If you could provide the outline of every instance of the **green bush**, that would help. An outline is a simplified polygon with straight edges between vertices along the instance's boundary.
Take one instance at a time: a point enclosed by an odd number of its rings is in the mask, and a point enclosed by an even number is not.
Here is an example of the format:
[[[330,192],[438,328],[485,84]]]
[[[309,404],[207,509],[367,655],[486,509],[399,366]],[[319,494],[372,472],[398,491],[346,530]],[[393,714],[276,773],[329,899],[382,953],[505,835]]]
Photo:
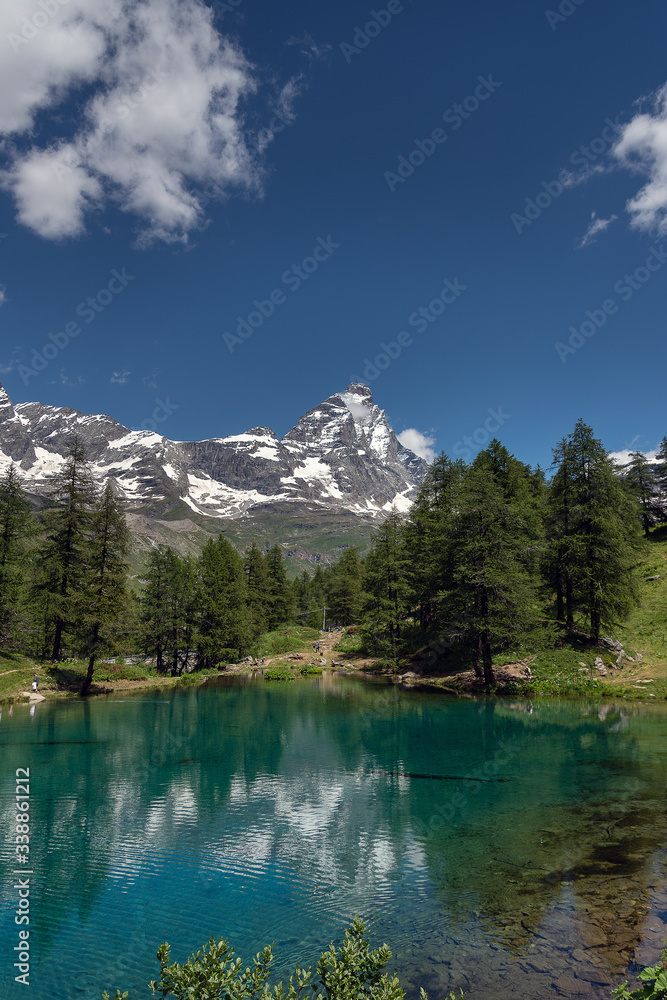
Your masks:
[[[372,952],[361,919],[356,918],[346,931],[343,945],[337,950],[333,944],[320,956],[317,966],[317,982],[311,982],[311,968],[304,970],[297,965],[287,987],[281,982],[272,989],[269,978],[274,959],[271,945],[256,955],[251,965],[246,965],[240,958],[234,959],[234,952],[225,940],[210,939],[209,945],[190,957],[185,964],[170,963],[170,946],[165,942],[156,953],[160,964],[160,980],[149,984],[153,995],[172,996],[180,1000],[262,1000],[296,1000],[304,994],[319,1000],[403,1000],[405,995],[397,977],[391,977],[382,971],[391,957],[391,951],[385,943]],[[117,990],[113,1000],[127,1000],[128,994]],[[423,988],[420,992],[422,1000],[428,1000]],[[104,1000],[111,1000],[106,990],[103,995]],[[448,1000],[457,1000],[451,992]]]
[[[264,679],[270,681],[291,681],[295,680],[295,675],[292,670],[276,668],[267,668],[264,673]]]
[[[320,666],[306,665],[300,668],[300,672],[301,676],[321,676],[323,672],[323,668]]]
[[[667,948],[660,953],[659,963],[652,967],[647,967],[640,972],[637,978],[643,982],[644,986],[633,991],[629,990],[627,981],[613,991],[613,995],[620,1000],[667,1000]]]

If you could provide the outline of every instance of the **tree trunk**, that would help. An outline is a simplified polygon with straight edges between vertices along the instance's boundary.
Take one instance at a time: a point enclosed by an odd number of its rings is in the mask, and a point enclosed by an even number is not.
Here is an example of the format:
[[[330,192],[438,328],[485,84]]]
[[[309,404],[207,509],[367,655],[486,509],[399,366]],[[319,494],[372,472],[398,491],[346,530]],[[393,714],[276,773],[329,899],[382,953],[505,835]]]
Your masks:
[[[57,663],[60,659],[61,647],[62,643],[63,621],[59,615],[56,619],[54,640],[52,649],[51,660]]]
[[[557,621],[562,622],[564,619],[565,606],[564,605],[564,597],[561,574],[560,570],[557,571],[556,588],[556,617]]]
[[[485,631],[482,636],[483,667],[485,684],[491,686],[495,686],[496,682],[492,664],[492,657],[491,642],[489,632]]]
[[[565,596],[566,600],[566,627],[570,629],[574,629],[572,581],[569,572],[566,577],[566,592]]]
[[[476,675],[480,680],[483,676],[483,672],[481,664],[481,651],[482,647],[481,636],[477,634],[474,641],[473,658],[473,667]]]
[[[84,696],[87,694],[92,682],[96,658],[96,654],[92,653],[89,658],[86,677],[79,692],[80,696]]]

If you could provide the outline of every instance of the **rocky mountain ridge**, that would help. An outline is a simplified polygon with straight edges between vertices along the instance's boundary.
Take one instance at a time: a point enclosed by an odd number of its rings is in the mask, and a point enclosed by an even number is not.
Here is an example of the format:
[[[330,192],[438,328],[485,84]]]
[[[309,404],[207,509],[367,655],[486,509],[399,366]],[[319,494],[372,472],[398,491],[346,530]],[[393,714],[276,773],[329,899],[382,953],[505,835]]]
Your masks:
[[[172,441],[152,431],[133,431],[105,415],[86,415],[72,409],[30,402],[15,405],[0,385],[0,472],[14,461],[29,492],[37,498],[48,498],[52,476],[60,469],[76,434],[84,446],[96,477],[101,483],[110,478],[123,501],[134,530],[148,544],[155,544],[156,525],[143,522],[167,522],[178,532],[215,533],[221,530],[239,538],[270,515],[291,526],[280,541],[299,558],[318,558],[317,545],[313,546],[313,524],[326,522],[333,536],[361,530],[364,535],[392,509],[407,510],[426,471],[426,462],[401,444],[367,386],[353,383],[343,393],[336,393],[303,416],[281,440],[270,428],[256,427],[242,434],[191,442]],[[294,522],[304,522],[302,536],[294,530]]]

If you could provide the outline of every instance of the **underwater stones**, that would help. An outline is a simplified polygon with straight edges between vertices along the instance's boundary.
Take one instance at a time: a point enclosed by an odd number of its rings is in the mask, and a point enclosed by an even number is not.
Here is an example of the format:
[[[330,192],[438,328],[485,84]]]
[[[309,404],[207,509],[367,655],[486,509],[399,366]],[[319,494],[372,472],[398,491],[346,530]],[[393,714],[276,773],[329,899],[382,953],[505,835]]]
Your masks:
[[[553,985],[562,995],[567,997],[588,994],[589,990],[589,984],[583,980],[577,979],[566,973],[561,975],[554,981]]]

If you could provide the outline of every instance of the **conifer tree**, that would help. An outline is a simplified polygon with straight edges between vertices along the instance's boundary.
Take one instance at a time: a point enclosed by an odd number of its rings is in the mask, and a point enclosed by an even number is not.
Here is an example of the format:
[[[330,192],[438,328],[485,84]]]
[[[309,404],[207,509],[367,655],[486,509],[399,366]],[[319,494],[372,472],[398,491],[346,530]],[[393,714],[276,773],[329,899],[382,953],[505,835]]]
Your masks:
[[[80,602],[85,590],[88,553],[88,538],[90,529],[92,508],[97,499],[97,492],[83,446],[76,436],[62,470],[54,476],[51,497],[54,506],[45,513],[46,535],[37,558],[43,574],[37,588],[42,591],[48,617],[47,625],[52,632],[51,660],[58,661],[61,657],[64,638],[75,630],[80,613]]]
[[[646,539],[650,537],[650,528],[667,520],[667,496],[660,496],[660,483],[654,467],[654,463],[650,462],[642,452],[632,452],[630,463],[623,468],[623,479],[630,492],[635,498],[639,507],[639,515]]]
[[[362,573],[358,547],[351,547],[346,550],[332,569],[328,593],[329,618],[333,621],[346,626],[354,623],[359,616],[362,600],[361,577]]]
[[[87,556],[87,576],[85,596],[80,603],[81,617],[78,628],[88,659],[87,673],[80,691],[81,695],[86,694],[92,682],[96,659],[100,654],[113,651],[116,642],[119,625],[128,602],[127,582],[129,542],[129,533],[122,510],[111,485],[108,481],[104,490],[91,515],[90,534]]]
[[[149,553],[146,575],[146,584],[140,598],[140,614],[141,642],[144,653],[156,657],[156,668],[159,674],[166,670],[166,659],[168,650],[173,643],[173,631],[172,612],[174,600],[175,555],[170,549],[160,546]]]
[[[275,544],[269,551],[266,557],[268,578],[268,624],[269,630],[273,630],[291,619],[294,613],[293,593],[288,583],[282,551],[279,545]]]
[[[244,556],[243,562],[247,585],[248,616],[251,638],[254,639],[268,630],[269,610],[269,588],[268,569],[266,559],[255,542],[253,541]]]
[[[574,628],[574,560],[571,550],[575,543],[573,533],[575,496],[574,491],[574,470],[569,439],[563,438],[553,450],[555,471],[548,494],[547,513],[547,533],[548,543],[544,563],[545,577],[554,589],[556,597],[556,620],[565,622],[568,629]]]
[[[466,473],[459,497],[452,551],[453,571],[453,588],[447,600],[448,617],[454,622],[458,620],[472,647],[474,669],[487,685],[495,684],[492,658],[494,650],[506,647],[523,637],[534,628],[536,580],[534,566],[540,540],[540,521],[530,486],[530,471],[497,442],[493,441],[485,452],[481,452]]]
[[[18,634],[27,576],[25,562],[25,556],[28,539],[34,531],[34,522],[29,501],[13,463],[0,480],[0,644],[13,646]]]
[[[663,437],[661,444],[656,457],[656,471],[659,488],[662,495],[663,500],[667,500],[667,437]]]
[[[372,548],[366,559],[363,586],[366,596],[361,631],[378,651],[386,650],[395,660],[398,655],[403,626],[408,613],[410,594],[407,577],[408,555],[404,544],[402,523],[398,513],[392,512],[375,535]]]
[[[418,614],[421,629],[426,630],[438,624],[441,607],[441,601],[437,595],[452,588],[452,571],[451,547],[461,484],[465,469],[464,463],[460,460],[453,462],[443,453],[429,469],[421,486],[416,500],[406,522],[404,534],[408,564],[407,571],[411,594],[411,601]]]
[[[242,560],[229,541],[221,535],[214,542],[211,538],[205,545],[199,560],[199,567],[201,586],[201,607],[199,625],[199,648],[201,664],[205,667],[209,667],[224,659],[236,658],[244,653],[250,639],[251,632],[247,604],[247,584]]]
[[[625,616],[637,598],[635,567],[640,535],[635,503],[619,477],[601,442],[594,438],[592,429],[579,419],[573,432],[559,450],[559,462],[551,495],[551,522],[556,525],[558,533],[559,570],[567,580],[566,610],[568,627],[573,627],[575,614],[578,610],[587,621],[593,640],[598,641],[602,625],[615,625]]]

